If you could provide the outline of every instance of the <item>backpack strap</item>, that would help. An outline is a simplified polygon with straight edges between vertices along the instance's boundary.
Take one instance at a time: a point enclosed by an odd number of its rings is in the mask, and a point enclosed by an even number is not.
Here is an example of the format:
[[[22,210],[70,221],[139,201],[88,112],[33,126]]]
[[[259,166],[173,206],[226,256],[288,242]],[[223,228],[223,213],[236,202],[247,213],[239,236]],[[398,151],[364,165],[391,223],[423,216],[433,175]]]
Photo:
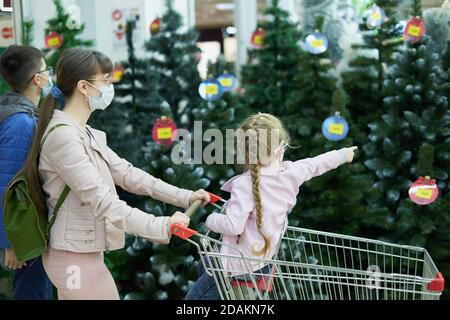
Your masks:
[[[54,209],[51,216],[50,220],[48,221],[46,233],[48,239],[50,234],[50,230],[54,223],[56,219],[58,211],[67,197],[71,190],[69,186],[66,185],[58,200]]]
[[[70,187],[66,185],[59,198],[53,211],[47,226],[46,234],[48,240],[50,233],[50,229],[54,223],[56,219],[57,213],[67,197],[70,191]],[[65,124],[58,124],[53,127],[47,132],[42,141],[40,146],[39,153],[41,152],[42,148],[50,133],[51,133],[56,129],[60,127],[68,126],[69,128],[69,125]]]
[[[65,124],[59,124],[54,126],[49,130],[48,130],[43,139],[40,145],[39,151],[39,155],[41,153],[43,146],[49,135],[51,133],[56,129],[60,127],[64,127],[65,126],[69,127],[69,125]]]

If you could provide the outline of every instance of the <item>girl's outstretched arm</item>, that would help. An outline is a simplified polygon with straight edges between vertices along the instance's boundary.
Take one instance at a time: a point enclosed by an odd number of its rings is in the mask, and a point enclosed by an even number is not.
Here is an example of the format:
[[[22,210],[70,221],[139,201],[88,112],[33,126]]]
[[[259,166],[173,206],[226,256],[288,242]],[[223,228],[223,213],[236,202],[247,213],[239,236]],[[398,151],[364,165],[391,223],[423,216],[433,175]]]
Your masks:
[[[299,186],[313,178],[324,174],[329,171],[335,169],[343,164],[352,162],[354,157],[354,151],[357,150],[357,147],[353,147],[349,148],[343,148],[345,149],[331,151],[313,158],[309,158],[296,161],[294,164],[296,168],[296,175],[298,180]]]

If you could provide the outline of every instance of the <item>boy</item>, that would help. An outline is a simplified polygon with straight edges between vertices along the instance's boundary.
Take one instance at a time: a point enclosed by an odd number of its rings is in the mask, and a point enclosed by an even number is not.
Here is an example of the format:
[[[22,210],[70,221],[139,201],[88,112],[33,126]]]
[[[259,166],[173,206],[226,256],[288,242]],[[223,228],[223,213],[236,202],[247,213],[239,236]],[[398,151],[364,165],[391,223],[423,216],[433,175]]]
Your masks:
[[[18,261],[7,240],[3,218],[3,197],[4,191],[9,182],[22,167],[30,149],[37,124],[38,112],[38,105],[43,92],[48,93],[53,85],[51,79],[52,71],[45,63],[43,54],[37,49],[32,47],[12,45],[3,53],[0,59],[0,73],[11,88],[11,92],[9,92],[0,99],[0,241],[0,252],[4,250],[4,265],[13,272],[13,282],[14,300],[52,300],[52,285],[45,272],[41,257],[24,262]]]

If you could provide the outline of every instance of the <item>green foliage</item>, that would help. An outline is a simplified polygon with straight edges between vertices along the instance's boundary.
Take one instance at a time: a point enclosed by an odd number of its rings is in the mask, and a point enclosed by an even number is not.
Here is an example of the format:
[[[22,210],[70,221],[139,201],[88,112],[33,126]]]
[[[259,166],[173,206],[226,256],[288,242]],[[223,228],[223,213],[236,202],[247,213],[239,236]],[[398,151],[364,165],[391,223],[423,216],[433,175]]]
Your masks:
[[[440,269],[446,274],[450,271],[448,267],[449,251],[450,243],[444,235],[450,232],[448,212],[450,196],[450,184],[447,176],[450,171],[450,155],[448,146],[450,142],[450,115],[448,107],[448,98],[441,94],[439,75],[439,56],[430,49],[430,37],[425,36],[416,43],[408,42],[406,48],[397,57],[384,84],[386,95],[381,119],[370,124],[370,142],[363,147],[368,159],[364,165],[377,176],[374,189],[379,190],[378,197],[369,200],[379,208],[387,206],[391,223],[389,228],[381,232],[384,239],[394,242],[420,246],[427,248]],[[438,200],[430,206],[420,206],[415,204],[408,198],[408,189],[417,177],[427,175],[437,180],[440,193]],[[414,13],[419,13],[418,1],[414,1],[413,8]]]
[[[278,4],[278,0],[273,0],[271,6],[268,6],[264,12],[266,19],[258,26],[265,30],[266,34],[263,48],[249,50],[249,63],[242,68],[242,86],[244,93],[244,103],[246,107],[253,111],[265,112],[277,115],[285,114],[287,108],[287,104],[295,89],[296,85],[294,80],[299,74],[299,63],[305,56],[299,45],[299,40],[303,34],[299,31],[298,25],[293,23],[289,19],[289,13],[282,9]]]
[[[203,130],[214,129],[218,129],[225,138],[227,129],[236,130],[240,124],[248,115],[249,111],[242,103],[239,103],[240,98],[235,92],[226,92],[218,101],[212,102],[203,102],[193,109],[192,113],[195,121],[202,121]],[[226,164],[226,152],[232,152],[226,149],[226,142],[224,138],[222,145],[224,150],[223,154],[222,164],[208,164],[205,168],[206,175],[211,181],[210,191],[216,194],[221,194],[220,187],[229,179],[237,174],[234,164]],[[227,65],[224,60],[219,59],[215,64],[209,64],[208,71],[208,77],[217,78],[221,75],[229,72],[231,66]],[[212,142],[204,141],[204,149]],[[218,153],[214,152],[211,154],[215,155]]]
[[[26,46],[30,46],[31,45],[33,41],[33,37],[34,21],[32,20],[23,20],[22,25],[22,44]]]
[[[201,98],[198,93],[198,89],[201,81],[197,68],[200,49],[196,46],[198,37],[198,33],[193,29],[183,32],[183,20],[180,14],[173,9],[171,1],[167,1],[167,10],[161,19],[161,26],[159,32],[150,39],[146,44],[146,48],[151,57],[147,60],[147,73],[154,75],[156,79],[155,86],[152,91],[156,92],[169,106],[170,112],[174,119],[181,127],[188,128],[193,124],[191,112],[193,108],[202,102]]]
[[[394,0],[378,0],[373,2],[384,10],[388,20],[382,24],[380,28],[376,29],[369,29],[365,18],[358,27],[363,36],[363,43],[354,45],[351,47],[361,53],[349,63],[350,69],[342,74],[343,84],[344,88],[352,98],[348,106],[350,112],[357,125],[365,134],[356,138],[356,144],[367,143],[367,135],[369,131],[368,124],[374,120],[379,118],[382,112],[382,106],[384,85],[385,71],[393,62],[393,54],[399,50],[401,32],[395,12]]]

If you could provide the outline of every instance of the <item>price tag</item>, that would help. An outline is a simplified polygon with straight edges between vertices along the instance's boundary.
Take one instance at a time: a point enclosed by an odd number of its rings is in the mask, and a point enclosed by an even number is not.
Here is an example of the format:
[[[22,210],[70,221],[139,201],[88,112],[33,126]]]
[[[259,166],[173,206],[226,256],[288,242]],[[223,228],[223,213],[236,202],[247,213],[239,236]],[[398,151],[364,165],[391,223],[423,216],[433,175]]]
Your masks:
[[[419,198],[424,199],[428,199],[428,200],[432,198],[433,190],[428,188],[418,188],[416,192],[416,197]]]
[[[211,85],[206,85],[205,91],[207,95],[217,95],[218,93],[218,86],[214,84],[209,84]]]
[[[254,42],[257,45],[262,45],[263,43],[263,36],[259,35],[257,35],[256,37],[255,35]]]
[[[164,140],[173,138],[172,137],[172,128],[168,127],[169,128],[159,128],[157,131],[157,135],[159,140]]]
[[[60,39],[57,37],[52,37],[54,38],[50,38],[48,41],[48,45],[51,47],[55,47],[59,45],[60,43]]]
[[[344,125],[340,124],[331,124],[329,127],[329,133],[338,135],[342,135],[344,132]]]
[[[374,21],[378,21],[382,19],[382,16],[380,11],[377,11],[371,14],[371,19]]]
[[[408,30],[408,34],[412,36],[417,37],[420,35],[421,28],[418,26],[410,26]]]
[[[319,48],[324,46],[324,41],[321,39],[315,39],[311,41],[311,44],[313,48]]]
[[[233,84],[233,79],[229,78],[224,78],[220,79],[220,82],[223,87],[231,87]]]

